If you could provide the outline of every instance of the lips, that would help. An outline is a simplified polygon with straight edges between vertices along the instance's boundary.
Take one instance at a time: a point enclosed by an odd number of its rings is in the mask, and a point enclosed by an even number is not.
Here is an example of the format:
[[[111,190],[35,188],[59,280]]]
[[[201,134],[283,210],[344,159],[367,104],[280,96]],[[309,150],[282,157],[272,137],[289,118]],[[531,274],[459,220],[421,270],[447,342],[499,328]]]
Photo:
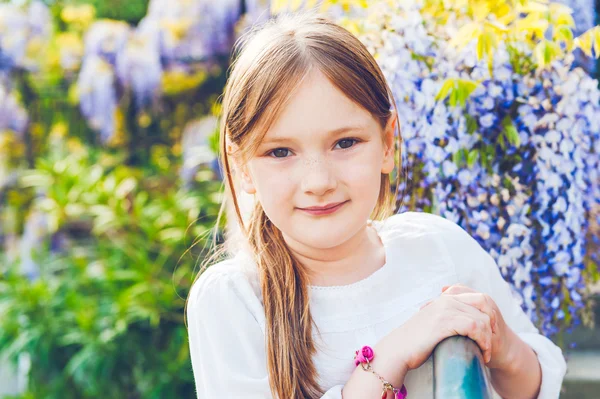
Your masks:
[[[323,211],[332,209],[342,204],[347,201],[343,201],[341,202],[333,203],[323,206],[315,206],[311,207],[301,208],[299,209],[310,211]]]
[[[324,206],[313,207],[303,208],[297,208],[301,211],[309,215],[314,216],[323,216],[330,215],[335,213],[342,208],[350,201],[348,200],[343,202],[331,203]]]

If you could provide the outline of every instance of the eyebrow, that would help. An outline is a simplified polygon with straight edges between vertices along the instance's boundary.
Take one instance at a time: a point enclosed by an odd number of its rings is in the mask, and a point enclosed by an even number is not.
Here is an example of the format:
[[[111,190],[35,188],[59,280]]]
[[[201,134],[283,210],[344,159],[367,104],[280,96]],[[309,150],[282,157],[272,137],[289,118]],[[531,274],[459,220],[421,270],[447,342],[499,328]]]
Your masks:
[[[327,132],[327,135],[334,136],[339,135],[346,132],[364,130],[366,127],[362,125],[354,125],[352,126],[345,126],[334,129]],[[284,142],[294,141],[294,138],[288,137],[275,137],[268,139],[264,140],[263,144],[268,144]]]

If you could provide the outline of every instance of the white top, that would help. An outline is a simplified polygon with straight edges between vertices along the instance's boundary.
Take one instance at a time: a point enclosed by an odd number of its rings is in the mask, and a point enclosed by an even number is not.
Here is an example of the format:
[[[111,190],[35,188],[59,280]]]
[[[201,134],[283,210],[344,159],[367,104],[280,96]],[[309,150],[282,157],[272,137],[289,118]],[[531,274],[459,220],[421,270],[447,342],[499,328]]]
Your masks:
[[[442,286],[460,283],[491,296],[498,305],[507,324],[537,353],[542,368],[542,383],[539,398],[558,398],[566,366],[561,350],[537,330],[513,297],[509,285],[503,280],[493,259],[468,233],[452,222],[432,214],[408,212],[390,217],[383,222],[373,221],[386,251],[386,264],[364,279],[349,285],[325,287],[310,286],[310,304],[312,316],[322,335],[315,337],[318,350],[314,360],[322,388],[326,390],[323,399],[341,399],[343,386],[354,370],[353,356],[355,351],[364,345],[373,345],[416,313],[422,304],[440,294]],[[256,267],[243,253],[208,268],[192,287],[187,311],[191,359],[198,398],[272,398],[268,381],[265,346],[265,319]],[[433,398],[432,363],[431,358],[419,368],[408,372],[404,381],[410,398]]]

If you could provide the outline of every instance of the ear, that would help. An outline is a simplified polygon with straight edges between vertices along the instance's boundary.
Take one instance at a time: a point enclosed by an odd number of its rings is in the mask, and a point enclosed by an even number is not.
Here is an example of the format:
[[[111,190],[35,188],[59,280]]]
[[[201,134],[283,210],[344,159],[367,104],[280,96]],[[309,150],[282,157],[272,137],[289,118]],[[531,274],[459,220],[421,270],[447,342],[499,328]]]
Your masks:
[[[228,140],[226,144],[227,148],[227,152],[228,156],[232,161],[234,172],[234,174],[239,176],[240,184],[242,189],[247,193],[251,195],[257,193],[253,183],[249,170],[248,165],[242,162],[237,155],[237,146],[229,141]]]
[[[249,172],[247,165],[243,165],[245,166],[242,166],[238,169],[240,173],[239,172],[241,186],[244,191],[248,194],[252,195],[256,193],[256,189],[252,180],[252,178]]]
[[[394,168],[395,164],[395,129],[397,120],[396,115],[396,110],[392,110],[391,114],[384,131],[383,140],[384,148],[383,161],[382,166],[381,173],[388,174],[392,172]]]

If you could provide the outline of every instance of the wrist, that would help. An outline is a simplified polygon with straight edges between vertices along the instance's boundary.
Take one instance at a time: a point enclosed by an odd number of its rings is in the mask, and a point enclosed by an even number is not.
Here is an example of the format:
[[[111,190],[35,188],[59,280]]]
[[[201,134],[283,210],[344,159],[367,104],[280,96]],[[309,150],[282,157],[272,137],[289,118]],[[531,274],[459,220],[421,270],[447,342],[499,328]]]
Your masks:
[[[393,348],[389,348],[384,344],[382,345],[376,345],[374,348],[375,352],[379,354],[372,362],[373,369],[375,369],[394,386],[400,386],[403,384],[406,374],[408,371],[407,363],[400,353],[399,355]]]
[[[408,329],[403,326],[393,331],[387,338],[380,343],[383,345],[390,345],[389,351],[392,355],[393,361],[397,368],[404,374],[401,375],[405,376],[407,372],[418,367],[418,359],[415,358],[415,351],[411,348],[415,346],[411,344],[412,338]]]
[[[394,351],[389,350],[392,349],[381,342],[373,348],[367,346],[357,351],[354,359],[356,366],[354,372],[343,388],[343,397],[348,399],[371,397],[377,397],[377,394],[382,395],[382,391],[390,393],[397,398],[406,398],[406,389],[403,385],[406,371],[402,363],[398,363]]]
[[[519,362],[522,357],[523,350],[530,350],[529,346],[519,338],[517,334],[513,332],[511,328],[507,328],[506,338],[504,342],[504,346],[488,365],[490,369],[496,370],[508,375],[516,373],[521,369]]]

